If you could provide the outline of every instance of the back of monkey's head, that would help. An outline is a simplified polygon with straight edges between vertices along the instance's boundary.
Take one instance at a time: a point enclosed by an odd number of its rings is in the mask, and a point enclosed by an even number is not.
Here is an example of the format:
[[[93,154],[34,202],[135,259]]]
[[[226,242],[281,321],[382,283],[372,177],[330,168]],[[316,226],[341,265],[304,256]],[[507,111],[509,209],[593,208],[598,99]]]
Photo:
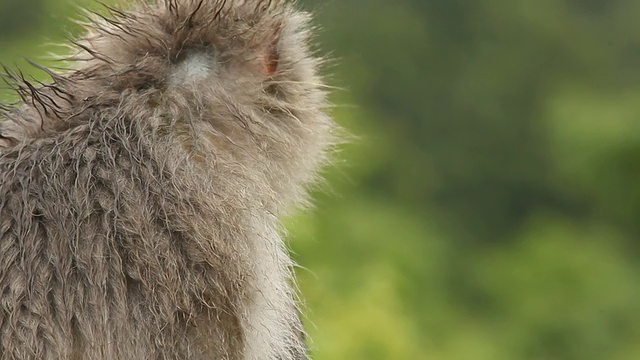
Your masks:
[[[235,162],[264,181],[266,189],[279,203],[274,210],[304,200],[304,187],[315,180],[316,169],[326,161],[328,151],[335,140],[335,125],[324,112],[326,105],[322,81],[316,72],[322,60],[313,55],[308,45],[310,26],[307,14],[294,9],[288,0],[158,0],[150,3],[140,0],[127,8],[109,7],[101,15],[88,14],[87,35],[72,44],[77,52],[69,58],[70,69],[62,73],[47,70],[53,81],[49,84],[32,84],[16,73],[9,72],[10,82],[22,99],[19,104],[0,106],[0,152],[11,151],[37,140],[55,138],[78,127],[118,118],[159,138],[172,138],[206,168],[210,161]]]

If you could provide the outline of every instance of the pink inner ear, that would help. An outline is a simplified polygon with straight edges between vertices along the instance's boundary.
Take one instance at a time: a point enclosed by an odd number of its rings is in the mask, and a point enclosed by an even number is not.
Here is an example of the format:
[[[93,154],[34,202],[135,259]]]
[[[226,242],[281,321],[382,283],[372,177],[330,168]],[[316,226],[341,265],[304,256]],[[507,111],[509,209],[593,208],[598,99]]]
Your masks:
[[[279,37],[281,29],[281,25],[279,23],[275,28],[265,56],[264,61],[263,67],[265,75],[271,76],[277,71],[279,63],[280,58],[280,54],[278,48]]]
[[[279,53],[274,44],[271,48],[270,50],[265,58],[264,66],[264,70],[265,74],[270,76],[272,75],[277,71],[279,59]]]

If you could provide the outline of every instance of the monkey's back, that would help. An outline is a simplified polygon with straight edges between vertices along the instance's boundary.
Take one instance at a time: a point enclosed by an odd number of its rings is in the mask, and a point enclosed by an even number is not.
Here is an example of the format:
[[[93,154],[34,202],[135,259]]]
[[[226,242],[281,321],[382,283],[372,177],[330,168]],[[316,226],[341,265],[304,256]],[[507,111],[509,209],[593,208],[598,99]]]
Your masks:
[[[122,113],[98,114],[88,122],[51,137],[30,140],[0,153],[0,358],[5,359],[48,359],[71,358],[114,359],[197,358],[195,354],[217,359],[237,359],[242,339],[238,323],[239,300],[242,295],[246,249],[245,235],[237,229],[242,227],[245,215],[216,203],[219,193],[224,193],[224,182],[201,177],[191,168],[200,166],[179,146],[171,146],[171,139],[159,137]]]

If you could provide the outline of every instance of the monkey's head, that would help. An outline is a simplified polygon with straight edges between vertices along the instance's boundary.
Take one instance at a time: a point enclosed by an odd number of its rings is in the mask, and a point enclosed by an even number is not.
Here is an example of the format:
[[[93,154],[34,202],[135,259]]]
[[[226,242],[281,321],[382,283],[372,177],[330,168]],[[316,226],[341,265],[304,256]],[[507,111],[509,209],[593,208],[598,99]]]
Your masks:
[[[302,200],[303,187],[314,180],[316,169],[326,161],[328,150],[335,141],[335,125],[324,112],[326,106],[324,89],[317,70],[322,60],[312,54],[309,47],[310,30],[308,14],[295,10],[287,0],[159,0],[151,3],[139,0],[131,10],[109,7],[104,15],[88,14],[88,34],[73,44],[78,51],[68,59],[71,68],[61,74],[46,69],[53,81],[49,84],[32,84],[16,73],[9,72],[10,82],[22,99],[18,104],[0,107],[0,153],[43,139],[56,138],[79,127],[94,126],[98,129],[109,129],[105,124],[116,118],[161,137],[174,139],[205,166],[235,163],[264,178],[275,195],[283,197],[283,202]],[[213,156],[202,156],[209,151]]]

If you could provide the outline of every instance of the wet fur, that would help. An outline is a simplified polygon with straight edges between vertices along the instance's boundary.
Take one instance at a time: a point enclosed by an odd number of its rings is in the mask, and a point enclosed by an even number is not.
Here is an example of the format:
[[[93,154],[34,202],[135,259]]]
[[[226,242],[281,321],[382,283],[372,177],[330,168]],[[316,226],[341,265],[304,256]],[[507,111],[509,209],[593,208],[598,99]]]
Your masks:
[[[88,34],[72,45],[79,50],[68,59],[72,68],[62,73],[47,70],[53,81],[43,84],[26,81],[20,73],[7,71],[8,82],[23,99],[18,104],[0,105],[0,359],[307,359],[292,283],[291,262],[280,234],[279,218],[307,202],[306,189],[317,181],[317,170],[327,163],[328,153],[336,141],[336,127],[324,112],[326,105],[322,82],[316,72],[321,60],[309,53],[309,17],[286,1],[160,0],[152,5],[140,0],[124,9],[108,7],[108,16],[89,14]]]

